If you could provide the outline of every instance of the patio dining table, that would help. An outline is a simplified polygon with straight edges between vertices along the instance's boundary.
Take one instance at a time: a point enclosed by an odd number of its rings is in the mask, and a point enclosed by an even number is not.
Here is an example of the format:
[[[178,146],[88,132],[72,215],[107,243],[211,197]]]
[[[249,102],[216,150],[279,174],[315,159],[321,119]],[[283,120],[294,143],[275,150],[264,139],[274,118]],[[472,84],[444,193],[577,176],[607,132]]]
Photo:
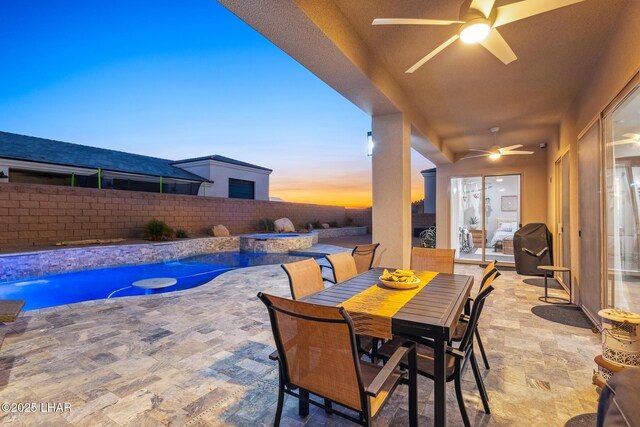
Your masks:
[[[394,312],[386,312],[390,326],[390,332],[395,336],[401,336],[417,342],[433,339],[435,372],[434,389],[434,426],[446,426],[446,347],[455,329],[474,282],[473,276],[441,273],[415,272],[418,277],[430,277],[427,285],[410,295],[410,299]],[[378,278],[383,273],[383,268],[375,268],[324,290],[310,295],[302,300],[313,304],[339,306],[375,286],[387,289]],[[366,305],[361,305],[358,309],[359,313],[354,313],[348,307],[347,310],[351,315],[380,317],[380,311],[368,313]],[[411,292],[404,290],[394,290],[393,292]],[[359,325],[355,321],[356,331]]]

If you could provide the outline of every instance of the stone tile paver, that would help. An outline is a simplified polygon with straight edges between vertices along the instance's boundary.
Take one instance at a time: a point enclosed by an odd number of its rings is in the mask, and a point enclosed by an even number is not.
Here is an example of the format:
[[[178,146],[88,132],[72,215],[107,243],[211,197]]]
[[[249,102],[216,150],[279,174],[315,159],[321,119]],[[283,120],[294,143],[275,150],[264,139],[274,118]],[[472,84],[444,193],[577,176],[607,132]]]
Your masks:
[[[18,426],[47,425],[124,425],[255,426],[271,424],[277,402],[277,366],[267,358],[274,348],[266,310],[255,294],[261,291],[288,297],[289,289],[286,276],[279,266],[262,266],[231,271],[200,287],[181,292],[95,301],[26,312],[15,323],[1,326],[0,331],[4,338],[0,352],[0,402],[70,402],[73,408],[67,413],[0,413],[0,423]],[[537,426],[563,425],[571,417],[596,410],[596,393],[590,382],[594,355],[599,353],[600,338],[589,330],[555,323],[536,316],[531,311],[542,291],[539,287],[525,284],[515,272],[504,271],[486,305],[480,328],[492,367],[482,372],[490,398],[492,415],[484,414],[470,368],[462,375],[465,399],[473,425],[502,426],[522,425]],[[283,426],[328,425],[332,427],[351,424],[314,408],[306,419],[298,418],[295,398],[287,397]],[[375,423],[380,426],[405,425],[408,420],[405,388],[400,386]],[[419,384],[420,417],[425,426],[432,423],[433,386],[429,380],[422,378]],[[461,423],[452,386],[448,386],[448,418],[452,426]],[[474,274],[478,280],[482,270],[476,266],[456,265],[456,273]]]

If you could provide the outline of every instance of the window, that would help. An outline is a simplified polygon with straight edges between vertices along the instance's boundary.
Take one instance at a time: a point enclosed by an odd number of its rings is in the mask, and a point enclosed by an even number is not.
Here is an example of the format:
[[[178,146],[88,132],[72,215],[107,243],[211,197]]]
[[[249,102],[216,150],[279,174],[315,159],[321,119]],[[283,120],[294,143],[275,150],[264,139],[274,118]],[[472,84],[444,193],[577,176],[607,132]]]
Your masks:
[[[13,183],[39,184],[69,186],[71,185],[71,174],[65,174],[46,172],[22,170],[11,168],[9,175],[9,181]]]
[[[228,196],[229,198],[250,199],[255,199],[255,182],[251,181],[243,180],[239,179],[229,178],[229,189]]]
[[[166,194],[197,195],[201,184],[197,183],[184,181],[167,179],[163,179],[162,192]]]

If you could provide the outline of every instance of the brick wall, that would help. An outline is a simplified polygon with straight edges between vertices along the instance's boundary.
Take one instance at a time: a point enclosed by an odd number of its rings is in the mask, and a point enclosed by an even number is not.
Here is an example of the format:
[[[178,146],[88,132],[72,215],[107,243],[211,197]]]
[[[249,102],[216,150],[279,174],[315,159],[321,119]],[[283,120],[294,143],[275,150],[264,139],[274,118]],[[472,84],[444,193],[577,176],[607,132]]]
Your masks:
[[[161,219],[174,228],[184,228],[191,236],[206,235],[214,224],[224,224],[234,234],[252,231],[258,219],[267,217],[274,219],[289,217],[295,225],[317,219],[323,222],[336,221],[343,225],[346,215],[354,218],[356,225],[371,225],[371,209],[347,209],[343,207],[292,203],[188,196],[149,193],[39,185],[0,183],[0,246],[41,244],[72,240],[118,238],[141,238],[144,223],[153,218]]]

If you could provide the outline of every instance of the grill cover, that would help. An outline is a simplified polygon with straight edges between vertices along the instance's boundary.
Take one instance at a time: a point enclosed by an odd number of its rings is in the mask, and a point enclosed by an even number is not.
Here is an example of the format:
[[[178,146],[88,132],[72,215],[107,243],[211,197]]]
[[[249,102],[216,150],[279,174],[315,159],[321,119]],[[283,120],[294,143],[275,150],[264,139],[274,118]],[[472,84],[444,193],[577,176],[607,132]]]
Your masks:
[[[513,240],[515,263],[517,273],[523,275],[541,276],[545,275],[536,267],[543,265],[553,265],[552,242],[552,236],[545,224],[539,223],[524,224],[524,226],[515,232]]]

